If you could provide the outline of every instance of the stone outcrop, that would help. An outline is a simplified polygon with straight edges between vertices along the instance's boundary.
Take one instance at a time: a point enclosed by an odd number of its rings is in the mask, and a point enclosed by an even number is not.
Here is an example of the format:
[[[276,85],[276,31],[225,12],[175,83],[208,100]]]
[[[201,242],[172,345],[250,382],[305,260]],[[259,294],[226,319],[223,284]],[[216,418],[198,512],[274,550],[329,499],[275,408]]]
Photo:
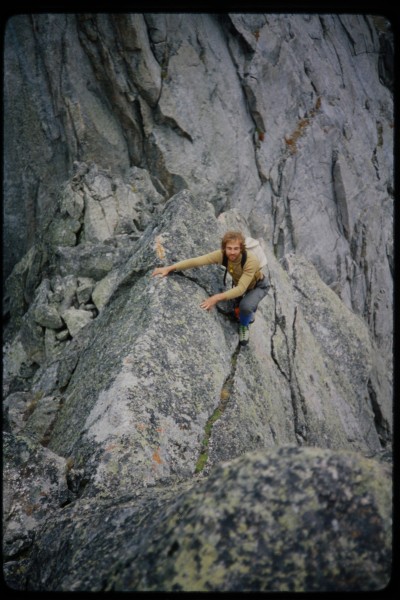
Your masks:
[[[389,583],[391,566],[392,337],[393,197],[391,34],[386,20],[355,15],[240,15],[173,14],[57,15],[14,16],[6,27],[5,63],[9,81],[5,101],[5,222],[6,281],[3,377],[4,450],[6,482],[4,490],[4,571],[7,585],[18,590],[70,591],[377,591]],[[216,249],[227,228],[259,238],[268,260],[269,293],[259,306],[246,349],[238,346],[237,328],[223,303],[209,313],[199,308],[204,297],[222,290],[224,268],[216,266],[175,273],[163,279],[150,277],[154,268]],[[11,141],[18,128],[18,149]]]
[[[224,591],[251,592],[380,591],[390,579],[391,533],[391,505],[390,472],[377,463],[354,454],[311,448],[297,448],[288,446],[244,455],[233,461],[220,464],[206,480],[172,489],[160,488],[119,497],[117,502],[100,498],[73,503],[60,510],[57,519],[49,518],[36,537],[30,565],[25,559],[18,578],[11,573],[12,563],[8,564],[9,581],[21,584],[25,576],[28,590],[109,592],[114,591],[196,592]]]

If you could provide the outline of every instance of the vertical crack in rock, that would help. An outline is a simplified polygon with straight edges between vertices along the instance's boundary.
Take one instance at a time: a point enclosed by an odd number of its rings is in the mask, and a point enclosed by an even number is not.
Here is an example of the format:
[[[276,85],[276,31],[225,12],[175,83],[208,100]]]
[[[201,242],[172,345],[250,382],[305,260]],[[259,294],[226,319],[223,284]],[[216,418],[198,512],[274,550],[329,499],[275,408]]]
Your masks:
[[[144,141],[144,148],[147,168],[151,174],[161,182],[170,197],[185,189],[189,188],[189,185],[183,177],[169,170],[167,166],[165,157],[163,152],[157,143],[154,133],[149,134]],[[144,105],[142,100],[141,107],[143,110]]]
[[[303,444],[307,439],[307,430],[305,416],[306,409],[304,399],[299,388],[294,367],[294,360],[296,351],[297,339],[296,329],[297,307],[295,307],[292,325],[292,337],[293,335],[292,348],[286,330],[286,319],[285,315],[279,315],[276,309],[277,303],[276,292],[274,292],[275,315],[274,324],[274,330],[271,337],[271,356],[279,371],[283,376],[289,385],[293,413],[294,431],[299,445]],[[282,333],[286,350],[285,365],[283,366],[278,354],[278,349],[275,344],[274,340],[279,335],[278,326]]]
[[[257,99],[257,95],[253,89],[259,87],[259,82],[257,78],[250,74],[253,57],[256,53],[256,50],[239,30],[231,16],[227,17],[220,17],[220,23],[223,30],[226,30],[227,48],[238,77],[243,94],[244,103],[247,107],[249,116],[254,124],[253,149],[254,147],[254,162],[261,182],[266,182],[268,178],[264,171],[257,153],[266,131],[266,126],[264,121],[262,107],[260,107]],[[239,64],[232,48],[233,39],[242,48],[244,59],[245,57],[244,65]]]
[[[278,259],[284,256],[285,252],[284,216],[284,211],[282,210],[283,196],[283,185],[284,171],[287,158],[283,157],[279,161],[273,176],[270,176],[269,181],[273,195],[272,210],[271,216],[273,220],[273,240],[274,254]]]
[[[348,206],[345,187],[343,179],[342,168],[338,157],[335,152],[333,159],[332,170],[333,192],[333,198],[336,204],[337,210],[337,223],[339,232],[350,242],[350,237],[351,231]]]
[[[297,332],[296,328],[297,312],[297,307],[295,305],[292,326],[292,343],[291,360],[289,361],[290,369],[290,385],[292,405],[295,416],[295,431],[298,442],[300,445],[306,442],[308,437],[307,430],[307,410],[304,397],[298,384],[296,372],[294,367],[294,363],[297,347]],[[300,411],[299,408],[299,401],[300,403]]]
[[[296,242],[295,229],[295,224],[294,226],[295,221],[292,216],[290,200],[287,196],[287,198],[285,214],[287,229],[288,230],[291,247],[290,252],[296,252],[296,248],[297,246]]]
[[[237,364],[237,360],[240,350],[240,345],[238,345],[231,359],[231,370],[222,387],[220,395],[220,402],[208,420],[205,426],[204,435],[202,442],[200,454],[195,469],[195,473],[200,473],[204,468],[208,459],[208,450],[214,424],[223,414],[228,404],[233,387]]]
[[[286,324],[286,320],[284,315],[279,316],[277,312],[277,301],[276,290],[274,290],[274,328],[271,337],[271,356],[278,369],[283,376],[287,381],[290,381],[290,376],[285,372],[280,363],[274,341],[278,331],[278,324],[284,334],[284,328]]]
[[[374,422],[378,437],[382,448],[386,448],[387,445],[390,440],[390,427],[383,415],[381,408],[377,399],[377,395],[372,383],[370,379],[368,382],[368,390],[371,406],[374,416]]]

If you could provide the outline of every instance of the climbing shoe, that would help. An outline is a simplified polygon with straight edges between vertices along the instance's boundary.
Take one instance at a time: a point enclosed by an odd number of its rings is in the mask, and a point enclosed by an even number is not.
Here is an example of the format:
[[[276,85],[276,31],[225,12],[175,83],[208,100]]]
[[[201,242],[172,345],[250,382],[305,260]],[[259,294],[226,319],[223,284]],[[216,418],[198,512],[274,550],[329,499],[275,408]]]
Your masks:
[[[247,326],[239,325],[239,344],[242,346],[247,345],[249,340],[249,327]]]

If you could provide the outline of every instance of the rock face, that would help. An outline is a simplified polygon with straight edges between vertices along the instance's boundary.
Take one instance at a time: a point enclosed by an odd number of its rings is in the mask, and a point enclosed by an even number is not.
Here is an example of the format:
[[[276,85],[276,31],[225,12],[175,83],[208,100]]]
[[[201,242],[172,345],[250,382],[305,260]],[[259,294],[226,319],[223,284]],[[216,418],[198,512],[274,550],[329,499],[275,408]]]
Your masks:
[[[6,318],[3,373],[5,474],[4,531],[5,578],[10,587],[22,590],[148,591],[342,591],[382,589],[391,577],[391,535],[392,352],[392,215],[393,181],[390,29],[385,21],[356,15],[54,15],[14,16],[6,30],[5,67],[10,76],[6,94],[5,193]],[[271,286],[256,315],[247,348],[238,347],[237,325],[230,320],[223,302],[209,313],[200,310],[202,299],[223,289],[223,268],[215,266],[176,273],[162,279],[150,277],[154,267],[213,251],[228,228],[259,238],[269,261],[265,271]]]
[[[248,454],[228,463],[221,463],[207,480],[187,489],[176,490],[174,499],[162,489],[156,494],[142,493],[138,498],[121,498],[118,503],[87,502],[69,506],[62,510],[58,520],[50,520],[35,542],[37,549],[31,568],[30,589],[112,591],[321,591],[340,591],[379,590],[388,582],[389,572],[391,535],[389,472],[374,461],[362,459],[355,455],[311,448],[280,447],[264,452]]]

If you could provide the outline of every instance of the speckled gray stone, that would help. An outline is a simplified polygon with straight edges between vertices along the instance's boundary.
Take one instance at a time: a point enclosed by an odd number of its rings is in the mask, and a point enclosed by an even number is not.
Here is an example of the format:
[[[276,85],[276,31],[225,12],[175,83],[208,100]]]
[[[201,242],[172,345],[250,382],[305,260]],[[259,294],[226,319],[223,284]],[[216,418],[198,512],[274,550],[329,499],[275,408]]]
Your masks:
[[[208,479],[187,481],[175,486],[154,488],[115,499],[83,499],[66,507],[57,517],[51,517],[35,538],[30,565],[25,565],[24,576],[29,589],[43,590],[201,592],[219,591],[310,592],[340,592],[380,590],[389,582],[391,568],[391,513],[392,503],[390,469],[380,463],[349,453],[310,448],[282,447],[263,452],[249,453],[233,461],[223,463],[214,470]]]

